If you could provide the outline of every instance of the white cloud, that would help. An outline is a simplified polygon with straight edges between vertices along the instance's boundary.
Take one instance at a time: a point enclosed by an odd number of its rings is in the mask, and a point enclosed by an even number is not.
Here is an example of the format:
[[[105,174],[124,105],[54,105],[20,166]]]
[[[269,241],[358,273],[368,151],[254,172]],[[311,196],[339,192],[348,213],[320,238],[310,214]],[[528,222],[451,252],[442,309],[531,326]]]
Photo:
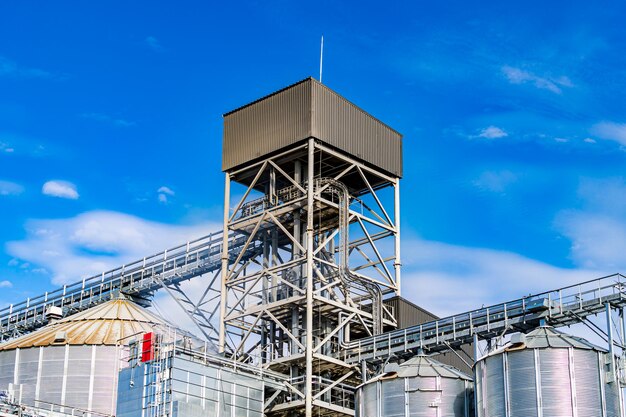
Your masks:
[[[24,192],[24,187],[19,184],[12,182],[8,181],[0,180],[0,196],[18,195]]]
[[[159,52],[163,50],[163,48],[158,39],[152,36],[149,36],[145,38],[145,42],[148,47],[157,52]]]
[[[143,219],[122,213],[105,211],[92,211],[67,219],[45,220],[30,220],[27,225],[28,236],[23,240],[6,243],[7,252],[12,256],[49,272],[55,284],[62,284],[76,281],[102,272],[187,241],[221,229],[221,225],[208,223],[191,226],[177,226],[147,221]]]
[[[166,186],[162,186],[156,191],[159,193],[161,193],[173,196],[175,194],[173,190]]]
[[[591,138],[585,138],[584,141],[586,143],[594,144],[597,143],[595,139]]]
[[[533,84],[540,89],[545,89],[557,94],[562,94],[562,87],[573,87],[573,84],[568,77],[562,76],[554,78],[550,77],[541,77],[528,71],[509,66],[503,66],[501,69],[503,73],[510,83],[517,84],[523,84],[529,82]]]
[[[596,124],[591,127],[590,133],[602,139],[615,141],[622,145],[626,146],[626,123],[617,123],[608,121],[604,121]]]
[[[438,315],[445,316],[525,296],[531,293],[540,293],[600,276],[604,274],[594,269],[568,269],[556,267],[515,253],[482,248],[466,247],[441,242],[413,239],[403,241],[403,295],[414,302]]]
[[[566,143],[570,141],[568,140],[570,139],[557,137],[553,139],[555,140],[555,141],[559,143]]]
[[[513,172],[506,170],[501,171],[489,171],[483,172],[477,180],[473,181],[473,184],[477,187],[483,190],[499,193],[503,193],[509,185],[517,181],[518,177]]]
[[[19,260],[14,258],[10,260],[9,261],[7,264],[9,266],[15,266],[19,265]]]
[[[603,179],[583,179],[579,185],[578,194],[582,203],[582,207],[578,209],[561,210],[556,217],[555,225],[562,235],[571,240],[570,256],[577,265],[588,268],[610,268],[612,272],[622,272],[626,270],[626,181],[622,177]]]
[[[482,129],[478,136],[479,137],[490,139],[494,139],[498,138],[507,137],[508,133],[502,129],[493,125],[486,128]]]
[[[9,281],[5,280],[1,280],[3,281],[0,281],[0,288],[12,288],[13,286],[13,284]]]
[[[57,180],[51,180],[44,183],[42,189],[42,193],[45,195],[62,198],[75,200],[79,198],[79,195],[74,184],[70,182]]]
[[[136,123],[122,118],[115,117],[102,113],[93,112],[91,113],[84,113],[79,116],[83,117],[83,118],[97,121],[111,124],[118,127],[131,127],[136,125]]]
[[[157,191],[158,195],[158,199],[160,203],[164,203],[164,204],[168,202],[168,196],[174,196],[175,192],[170,188],[166,186],[161,186]]]

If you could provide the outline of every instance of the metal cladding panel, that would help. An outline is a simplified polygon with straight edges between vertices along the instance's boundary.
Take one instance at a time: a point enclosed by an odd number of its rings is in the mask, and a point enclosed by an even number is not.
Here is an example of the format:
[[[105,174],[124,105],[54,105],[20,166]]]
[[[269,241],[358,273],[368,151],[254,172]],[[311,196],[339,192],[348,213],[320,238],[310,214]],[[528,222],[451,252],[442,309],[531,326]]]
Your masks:
[[[536,378],[534,354],[533,350],[527,349],[507,355],[508,365],[508,376],[509,398],[511,410],[511,417],[527,417],[536,413],[537,405]]]
[[[62,395],[62,391],[65,361],[65,346],[49,346],[44,351],[41,372],[41,376],[39,400],[56,404],[61,404],[63,400]]]
[[[9,384],[13,383],[15,364],[16,351],[13,350],[9,351],[0,351],[0,390],[8,390]]]
[[[502,355],[490,357],[485,360],[485,371],[483,385],[483,399],[486,413],[482,416],[487,417],[506,417],[505,408],[504,371]]]
[[[311,137],[311,89],[309,80],[305,80],[244,107],[224,115],[223,157],[222,166],[223,171],[227,171],[233,168]]]
[[[571,389],[569,370],[569,354],[568,349],[542,349],[537,351],[539,352],[540,377],[543,414],[558,417],[573,417],[573,413]]]
[[[574,375],[576,386],[576,393],[578,409],[578,417],[597,417],[602,415],[602,402],[600,384],[600,374],[598,357],[599,353],[594,351],[574,350]]]
[[[476,386],[478,397],[478,417],[536,417],[540,416],[561,417],[619,417],[621,412],[618,383],[606,383],[604,365],[607,359],[607,353],[571,346],[567,348],[549,348],[500,351],[480,360],[476,365]],[[505,415],[504,404],[505,395],[509,399],[510,413]],[[603,392],[606,405],[606,414],[603,413]],[[572,392],[575,388],[576,400],[572,399]],[[505,376],[507,384],[503,384],[501,376]],[[503,367],[503,362],[507,362],[507,368]],[[540,407],[537,405],[540,397]]]
[[[402,177],[402,139],[401,135],[330,89],[312,79],[313,95],[313,111],[312,136],[386,171],[398,177]]]
[[[306,139],[313,137],[331,146],[398,177],[402,177],[402,136],[392,129],[314,79],[309,78],[224,115],[223,157],[222,164],[223,171],[227,171],[299,143]]]
[[[39,363],[39,349],[25,349],[20,351],[18,369],[18,379],[15,383],[22,384],[21,398],[24,403],[29,404],[33,404],[36,397],[36,388]]]
[[[356,402],[357,417],[465,417],[470,415],[471,402],[467,385],[471,382],[458,378],[434,377],[398,377],[389,379],[376,379],[357,388]]]

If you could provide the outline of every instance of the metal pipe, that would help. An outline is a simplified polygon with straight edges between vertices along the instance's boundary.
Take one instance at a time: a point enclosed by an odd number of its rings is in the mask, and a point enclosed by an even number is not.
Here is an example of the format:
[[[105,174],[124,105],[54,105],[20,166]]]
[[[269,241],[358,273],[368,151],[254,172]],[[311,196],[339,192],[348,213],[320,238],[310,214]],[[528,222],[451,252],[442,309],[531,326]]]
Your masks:
[[[220,299],[220,325],[218,347],[219,353],[224,353],[225,349],[226,329],[226,319],[227,296],[226,285],[228,278],[228,266],[229,262],[228,255],[228,230],[229,216],[230,194],[230,177],[229,173],[225,173],[224,198],[224,230],[223,234],[221,259],[222,261],[222,273]]]
[[[313,251],[314,229],[314,217],[313,213],[314,205],[314,159],[315,143],[312,137],[308,141],[307,183],[307,218],[306,267],[306,345],[305,353],[306,365],[305,388],[305,417],[313,417],[313,406],[312,402],[313,394],[313,292],[314,288],[313,281]]]

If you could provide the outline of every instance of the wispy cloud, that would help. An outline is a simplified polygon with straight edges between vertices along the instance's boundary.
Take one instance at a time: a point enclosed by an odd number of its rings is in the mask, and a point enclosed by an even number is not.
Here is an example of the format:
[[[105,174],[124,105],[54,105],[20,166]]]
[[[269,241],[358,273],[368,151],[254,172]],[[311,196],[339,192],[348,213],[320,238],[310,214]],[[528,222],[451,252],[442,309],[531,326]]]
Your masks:
[[[491,125],[486,128],[482,129],[478,135],[481,138],[494,139],[506,137],[508,136],[508,133],[504,130],[496,126]]]
[[[619,123],[608,121],[602,121],[592,126],[590,130],[591,134],[605,140],[609,140],[614,141],[626,147],[626,123]]]
[[[482,190],[498,193],[502,193],[506,191],[507,187],[511,184],[517,181],[518,177],[513,172],[506,170],[501,171],[487,171],[482,173],[479,178],[472,182],[477,187]]]
[[[63,76],[49,72],[39,68],[22,66],[6,57],[0,55],[0,76],[12,77],[27,78],[56,79],[62,79],[67,78],[67,76]]]
[[[144,39],[146,45],[151,49],[156,52],[160,52],[164,49],[163,48],[158,39],[152,36],[149,36]]]
[[[594,144],[598,142],[595,139],[591,138],[585,138],[584,141],[585,143]]]
[[[24,187],[19,184],[12,182],[8,181],[0,180],[0,196],[3,196],[18,195],[24,192]]]
[[[44,183],[42,189],[42,193],[45,195],[61,198],[76,200],[79,196],[76,187],[73,183],[65,181],[57,180],[51,180]]]
[[[170,188],[166,186],[161,186],[158,190],[157,189],[158,197],[159,202],[164,203],[164,204],[168,202],[168,196],[174,196],[175,192]]]
[[[601,273],[593,269],[571,269],[561,268],[511,252],[484,248],[460,246],[441,242],[418,239],[403,240],[403,256],[404,260],[403,273],[403,293],[413,296],[413,301],[439,315],[449,315],[521,297],[529,294],[546,291],[601,276]]]
[[[218,230],[219,224],[206,223],[190,226],[178,226],[152,222],[133,216],[117,212],[101,211],[93,211],[84,213],[72,218],[51,220],[30,220],[26,227],[28,235],[24,240],[11,242],[6,245],[7,252],[21,263],[28,262],[38,268],[43,268],[50,273],[55,284],[61,284],[75,281],[107,270],[186,241],[200,237],[212,230]]]
[[[122,118],[115,117],[102,113],[93,112],[91,113],[84,113],[79,116],[83,117],[83,118],[111,124],[118,127],[131,127],[136,125],[136,123]]]
[[[532,83],[536,88],[545,89],[557,94],[562,94],[562,87],[573,87],[571,80],[565,76],[555,77],[557,78],[539,76],[531,72],[519,68],[508,66],[503,66],[501,69],[508,81],[513,84],[519,84]]]
[[[0,153],[14,153],[15,149],[13,147],[6,143],[2,142],[0,142]]]
[[[570,257],[578,266],[590,268],[609,268],[614,272],[626,270],[626,209],[626,181],[620,177],[604,179],[585,179],[580,182],[578,193],[582,204],[581,208],[563,210],[557,214],[555,225],[558,231],[571,242],[570,251]]]
[[[0,288],[12,288],[13,286],[13,285],[10,281],[6,280],[1,280],[0,283]]]

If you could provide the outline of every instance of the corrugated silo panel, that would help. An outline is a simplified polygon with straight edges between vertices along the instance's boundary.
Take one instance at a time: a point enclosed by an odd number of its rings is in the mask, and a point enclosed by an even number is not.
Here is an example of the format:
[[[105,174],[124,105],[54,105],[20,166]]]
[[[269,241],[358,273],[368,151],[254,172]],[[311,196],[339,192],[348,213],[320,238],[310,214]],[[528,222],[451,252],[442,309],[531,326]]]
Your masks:
[[[405,415],[404,402],[405,404],[405,382],[404,378],[394,378],[396,379],[386,380],[382,384],[382,414],[386,417],[401,417]]]
[[[104,413],[112,413],[112,408],[116,403],[118,371],[118,360],[115,346],[96,346],[96,358],[94,374],[94,387],[92,403],[92,409]]]
[[[542,405],[544,415],[563,417],[573,417],[571,390],[569,370],[569,354],[568,349],[539,349],[539,354],[540,376],[542,396]]]
[[[40,350],[37,348],[30,348],[28,349],[21,349],[19,355],[18,378],[17,384],[22,384],[22,390],[21,395],[22,401],[26,404],[34,404],[36,393],[37,376],[39,365],[39,354]]]
[[[65,354],[66,346],[49,346],[44,350],[41,374],[41,383],[39,399],[40,400],[56,404],[62,404],[62,390],[64,370]]]
[[[531,349],[518,351],[507,354],[508,368],[508,380],[509,398],[511,410],[511,417],[527,417],[537,413],[537,402],[536,379],[534,353]]]
[[[233,111],[224,115],[223,161],[222,168],[225,172],[235,167],[299,142],[311,136],[311,89],[309,80],[304,80],[253,103]]]
[[[442,391],[441,394],[441,398],[440,413],[441,417],[456,417],[465,416],[466,405],[465,402],[466,390],[465,381],[445,378],[442,378],[440,383]]]
[[[599,353],[594,351],[576,349],[574,352],[574,370],[578,411],[578,417],[598,417],[601,413],[602,407],[601,402],[600,377],[599,372],[598,357]]]
[[[400,134],[320,83],[313,82],[313,102],[312,109],[313,113],[312,136],[361,159],[398,177],[402,177],[402,142]]]
[[[88,409],[89,405],[89,392],[91,376],[92,352],[93,346],[71,346],[68,359],[68,364],[66,388],[65,403],[70,406],[79,408]]]
[[[487,358],[484,362],[486,369],[485,378],[483,388],[485,391],[484,395],[485,397],[486,412],[485,416],[492,417],[506,417],[505,411],[504,386],[504,378],[503,359],[502,355]]]
[[[13,383],[15,364],[15,353],[14,349],[9,351],[0,351],[0,390],[7,390],[9,385],[9,384]]]
[[[378,392],[378,387],[379,383],[373,383],[365,385],[361,389],[361,401],[362,417],[380,417],[378,411],[378,404],[380,400]]]

